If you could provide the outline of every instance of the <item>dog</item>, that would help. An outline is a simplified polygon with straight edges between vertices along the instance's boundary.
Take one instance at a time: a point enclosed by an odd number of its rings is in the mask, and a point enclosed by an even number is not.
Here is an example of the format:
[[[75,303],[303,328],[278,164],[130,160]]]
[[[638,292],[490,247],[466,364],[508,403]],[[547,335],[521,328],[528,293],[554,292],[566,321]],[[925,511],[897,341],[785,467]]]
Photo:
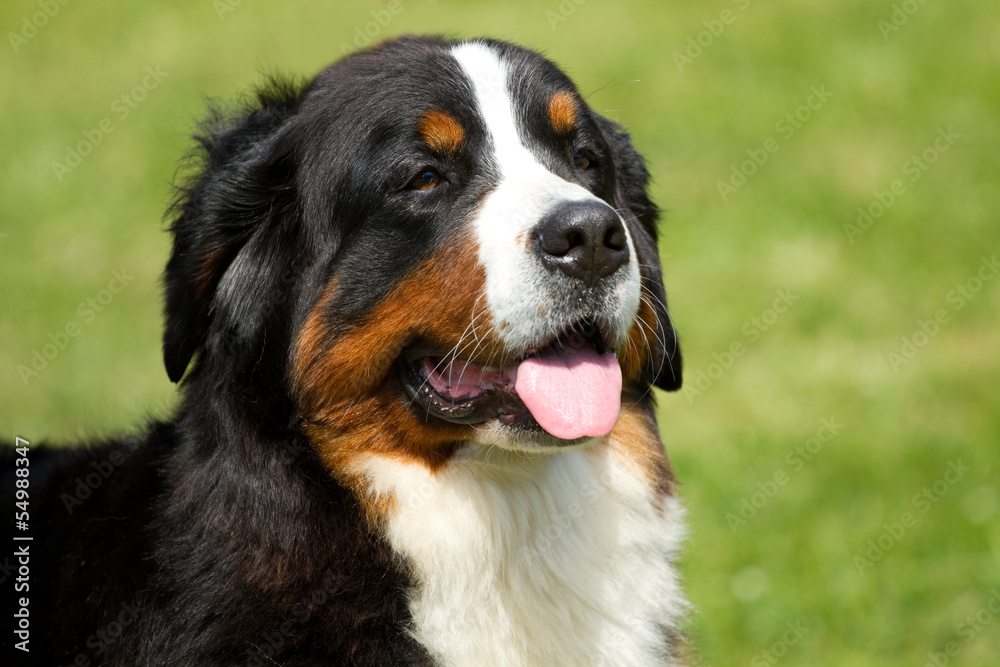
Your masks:
[[[14,655],[41,665],[280,665],[435,666],[676,665],[684,663],[686,604],[674,563],[683,534],[683,512],[657,427],[652,386],[671,391],[681,387],[682,359],[667,305],[657,242],[658,210],[647,194],[648,171],[624,129],[593,111],[567,76],[538,53],[502,41],[408,36],[350,55],[303,83],[271,79],[243,109],[213,112],[197,137],[197,163],[169,212],[174,245],[165,270],[164,366],[182,394],[175,416],[138,436],[76,448],[5,450],[4,492],[12,496],[27,467],[32,541],[21,542],[31,569],[10,606],[31,615],[21,635],[4,630]]]

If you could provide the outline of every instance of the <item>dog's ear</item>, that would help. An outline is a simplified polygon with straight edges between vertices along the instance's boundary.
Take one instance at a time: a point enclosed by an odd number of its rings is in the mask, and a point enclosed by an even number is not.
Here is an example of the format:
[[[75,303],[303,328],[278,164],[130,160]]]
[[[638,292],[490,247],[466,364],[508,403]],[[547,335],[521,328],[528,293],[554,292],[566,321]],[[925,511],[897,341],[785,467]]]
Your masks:
[[[655,321],[645,323],[653,329],[652,335],[647,332],[651,365],[648,378],[656,386],[668,391],[679,390],[682,382],[682,360],[678,338],[668,310],[657,241],[658,237],[657,223],[660,211],[648,196],[649,173],[642,158],[633,146],[629,134],[617,123],[596,114],[598,124],[610,149],[615,175],[615,206],[626,218],[635,245],[641,277],[642,297],[654,315]]]
[[[257,93],[256,103],[233,119],[216,110],[202,126],[198,136],[197,171],[187,184],[180,187],[170,212],[173,218],[170,230],[174,238],[173,249],[165,271],[165,326],[163,342],[164,363],[170,380],[177,383],[183,376],[194,354],[203,347],[217,306],[215,302],[220,281],[241,250],[261,229],[273,224],[295,204],[294,173],[291,142],[282,134],[282,127],[293,113],[301,94],[301,84],[272,80]]]

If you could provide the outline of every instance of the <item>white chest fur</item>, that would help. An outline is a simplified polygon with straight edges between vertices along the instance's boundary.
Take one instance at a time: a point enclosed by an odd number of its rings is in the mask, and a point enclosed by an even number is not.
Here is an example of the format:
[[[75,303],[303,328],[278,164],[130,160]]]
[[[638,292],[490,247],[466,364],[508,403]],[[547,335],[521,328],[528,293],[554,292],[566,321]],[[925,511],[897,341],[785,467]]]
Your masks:
[[[676,498],[656,499],[654,491],[606,446],[531,456],[470,445],[465,455],[434,474],[421,466],[373,456],[364,464],[373,493],[392,494],[397,499],[386,529],[391,546],[411,562],[418,583],[410,601],[417,639],[447,667],[658,666],[673,664],[666,654],[662,630],[675,628],[686,606],[671,562],[683,536],[682,509]]]

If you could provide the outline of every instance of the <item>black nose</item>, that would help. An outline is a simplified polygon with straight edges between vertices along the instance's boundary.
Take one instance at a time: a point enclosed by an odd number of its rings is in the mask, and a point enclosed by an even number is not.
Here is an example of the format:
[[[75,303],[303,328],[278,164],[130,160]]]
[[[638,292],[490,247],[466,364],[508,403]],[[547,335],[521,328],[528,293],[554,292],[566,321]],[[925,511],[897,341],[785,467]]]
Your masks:
[[[569,276],[583,280],[589,286],[594,286],[601,279],[612,274],[628,261],[629,255],[625,229],[619,217],[613,209],[605,204],[596,202],[566,202],[555,207],[545,215],[534,229],[535,250],[547,268],[560,271]]]

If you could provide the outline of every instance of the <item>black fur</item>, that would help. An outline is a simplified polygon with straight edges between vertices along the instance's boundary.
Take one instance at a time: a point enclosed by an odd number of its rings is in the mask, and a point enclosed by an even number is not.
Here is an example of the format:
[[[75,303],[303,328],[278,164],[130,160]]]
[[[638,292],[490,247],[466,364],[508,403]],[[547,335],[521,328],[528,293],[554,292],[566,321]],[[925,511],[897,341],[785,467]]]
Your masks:
[[[490,166],[475,159],[485,138],[472,109],[463,105],[458,66],[447,58],[445,40],[404,38],[337,63],[306,85],[272,81],[246,109],[235,114],[214,113],[197,139],[200,148],[195,176],[182,188],[172,209],[174,246],[165,273],[164,361],[171,381],[182,381],[183,398],[174,421],[152,425],[146,435],[75,450],[31,448],[31,516],[31,654],[9,653],[21,665],[142,665],[431,665],[430,657],[408,635],[407,568],[368,527],[353,496],[333,480],[302,433],[290,372],[295,336],[334,269],[348,288],[330,332],[364,314],[445,238],[453,217],[467,215],[490,186]],[[644,193],[649,174],[622,129],[595,114],[581,131],[606,160],[607,170],[586,185],[620,209],[632,211],[639,260],[657,306],[660,341],[648,380],[670,390],[680,386],[680,358],[667,314],[655,242],[657,210]],[[413,125],[419,111],[446,99],[469,132],[467,156],[434,164],[450,177],[448,188],[417,201],[400,188],[431,158],[416,151],[414,137],[398,130]],[[526,109],[569,81],[538,54],[503,45],[524,75],[515,94],[527,96]],[[13,452],[3,449],[3,498],[14,498]],[[6,604],[2,644],[11,649],[11,601]],[[529,124],[525,131],[542,144],[547,129]],[[8,559],[4,589],[12,593]]]

